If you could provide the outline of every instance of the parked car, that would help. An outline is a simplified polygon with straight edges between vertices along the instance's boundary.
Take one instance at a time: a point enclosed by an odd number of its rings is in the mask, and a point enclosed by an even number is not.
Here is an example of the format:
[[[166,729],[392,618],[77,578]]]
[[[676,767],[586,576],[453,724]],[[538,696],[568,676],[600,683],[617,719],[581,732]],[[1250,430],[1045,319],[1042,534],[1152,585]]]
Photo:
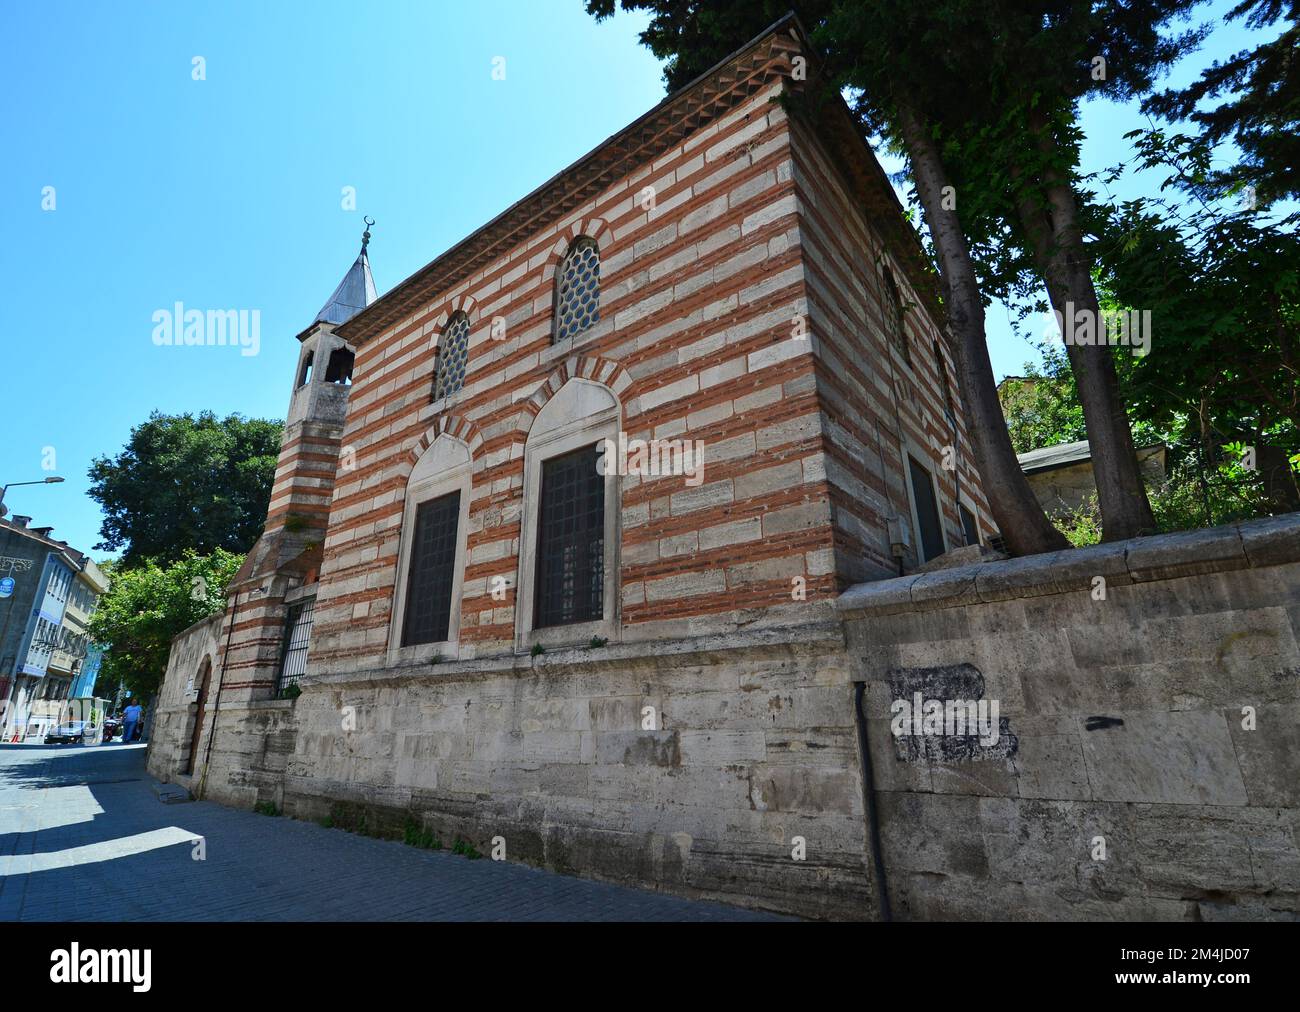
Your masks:
[[[102,742],[107,742],[118,736],[122,733],[122,723],[120,717],[107,717],[104,723]]]
[[[84,721],[71,721],[56,725],[47,732],[44,738],[44,744],[66,743],[71,744],[84,744],[87,737],[93,735],[94,725]]]

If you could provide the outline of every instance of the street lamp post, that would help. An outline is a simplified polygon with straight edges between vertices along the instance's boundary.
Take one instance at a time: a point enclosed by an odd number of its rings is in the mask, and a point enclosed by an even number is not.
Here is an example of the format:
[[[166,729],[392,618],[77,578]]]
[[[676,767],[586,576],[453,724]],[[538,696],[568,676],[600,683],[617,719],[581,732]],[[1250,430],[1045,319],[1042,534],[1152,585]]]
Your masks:
[[[0,487],[0,518],[4,517],[8,511],[4,504],[4,498],[5,494],[9,488],[27,485],[33,485],[61,483],[65,480],[62,477],[52,476],[41,480],[35,481],[10,483]]]

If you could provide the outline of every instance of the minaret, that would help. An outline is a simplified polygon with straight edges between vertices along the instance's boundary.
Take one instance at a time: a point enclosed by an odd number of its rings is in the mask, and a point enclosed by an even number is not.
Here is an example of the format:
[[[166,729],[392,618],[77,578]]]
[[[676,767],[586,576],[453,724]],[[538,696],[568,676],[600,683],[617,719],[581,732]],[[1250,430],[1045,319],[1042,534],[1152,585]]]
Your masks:
[[[360,252],[311,325],[298,336],[301,348],[269,510],[266,531],[283,528],[316,530],[324,536],[356,351],[335,335],[333,331],[375,301],[377,296],[368,257],[371,219],[367,217]]]
[[[355,350],[333,332],[377,298],[368,257],[371,219],[367,218],[359,255],[310,325],[296,337],[301,347],[264,531],[227,590],[229,603],[221,635],[221,705],[267,698],[274,692],[284,651],[286,621],[295,605],[305,605],[310,601],[319,569],[340,453]]]

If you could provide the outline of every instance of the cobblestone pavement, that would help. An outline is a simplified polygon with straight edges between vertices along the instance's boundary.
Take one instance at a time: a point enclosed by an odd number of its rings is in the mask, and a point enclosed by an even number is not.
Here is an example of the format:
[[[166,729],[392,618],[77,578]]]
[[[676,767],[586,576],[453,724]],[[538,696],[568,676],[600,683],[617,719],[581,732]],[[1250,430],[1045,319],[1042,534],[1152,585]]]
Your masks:
[[[0,746],[0,921],[74,920],[205,921],[300,920],[719,921],[772,919],[752,911],[568,877],[507,862],[477,860],[359,836],[307,822],[255,814],[206,802],[163,804],[145,767],[143,745],[91,747]],[[195,860],[194,839],[203,838],[204,860]]]

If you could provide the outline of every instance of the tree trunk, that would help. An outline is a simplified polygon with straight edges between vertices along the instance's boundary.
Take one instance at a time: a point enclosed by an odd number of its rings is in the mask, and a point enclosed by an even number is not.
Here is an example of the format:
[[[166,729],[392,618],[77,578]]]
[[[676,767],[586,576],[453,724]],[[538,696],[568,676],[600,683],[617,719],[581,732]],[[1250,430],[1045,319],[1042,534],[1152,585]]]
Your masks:
[[[945,207],[943,196],[949,181],[937,147],[913,109],[900,104],[899,119],[916,186],[939,259],[947,294],[949,320],[955,336],[955,357],[962,390],[968,433],[973,445],[976,464],[995,521],[1010,553],[1018,556],[1069,548],[1064,536],[1050,523],[1032,492],[1017,459],[998,397],[985,336],[984,314],[968,244],[956,211]]]
[[[1156,532],[1157,528],[1138,464],[1110,346],[1106,345],[1099,304],[1077,218],[1077,206],[1072,185],[1058,172],[1048,169],[1042,182],[1047,208],[1038,208],[1030,192],[1022,191],[1017,204],[1052,305],[1062,321],[1064,336],[1076,314],[1091,314],[1098,343],[1083,345],[1066,342],[1066,350],[1073,371],[1084,416],[1102,521],[1104,541],[1122,540]],[[1031,110],[1029,118],[1040,152],[1050,158],[1056,154],[1048,123],[1038,110]],[[1023,181],[1023,173],[1012,173]]]

